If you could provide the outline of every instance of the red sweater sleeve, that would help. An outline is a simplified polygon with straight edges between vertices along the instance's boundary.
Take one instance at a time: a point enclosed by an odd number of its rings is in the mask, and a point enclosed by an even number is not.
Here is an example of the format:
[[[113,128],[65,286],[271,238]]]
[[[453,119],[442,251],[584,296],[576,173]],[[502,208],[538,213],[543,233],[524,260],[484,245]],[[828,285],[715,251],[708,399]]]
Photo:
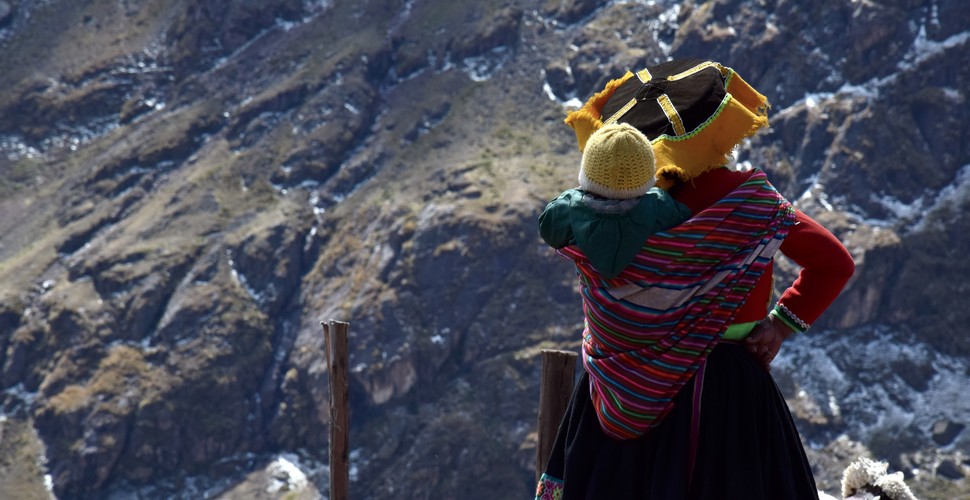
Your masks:
[[[806,330],[831,304],[838,296],[854,272],[854,262],[848,251],[834,235],[818,223],[800,211],[796,210],[796,224],[792,228],[780,247],[781,252],[802,268],[796,280],[783,292],[773,313],[801,332]]]

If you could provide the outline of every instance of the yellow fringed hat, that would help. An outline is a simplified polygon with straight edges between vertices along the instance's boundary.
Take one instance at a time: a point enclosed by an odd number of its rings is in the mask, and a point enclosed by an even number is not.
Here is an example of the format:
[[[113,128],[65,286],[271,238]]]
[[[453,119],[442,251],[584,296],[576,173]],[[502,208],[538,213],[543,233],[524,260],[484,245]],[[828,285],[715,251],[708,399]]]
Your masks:
[[[610,81],[603,90],[590,98],[582,108],[569,114],[565,121],[576,133],[579,149],[583,151],[590,136],[605,124],[628,123],[642,132],[651,142],[655,156],[658,187],[668,188],[677,180],[690,180],[711,169],[726,164],[733,149],[744,139],[768,124],[767,112],[769,105],[765,96],[756,91],[731,69],[715,62],[692,59],[677,59],[635,72],[627,72],[623,77]]]

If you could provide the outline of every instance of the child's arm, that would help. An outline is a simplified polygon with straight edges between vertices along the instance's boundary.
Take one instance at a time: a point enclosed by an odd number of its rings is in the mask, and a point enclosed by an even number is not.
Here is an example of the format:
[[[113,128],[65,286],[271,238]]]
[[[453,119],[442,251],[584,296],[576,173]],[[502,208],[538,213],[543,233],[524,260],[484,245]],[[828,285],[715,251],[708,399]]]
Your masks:
[[[558,249],[575,243],[575,237],[572,230],[569,207],[571,198],[574,194],[567,190],[558,197],[550,202],[539,217],[539,229],[540,235],[544,241],[552,247]]]

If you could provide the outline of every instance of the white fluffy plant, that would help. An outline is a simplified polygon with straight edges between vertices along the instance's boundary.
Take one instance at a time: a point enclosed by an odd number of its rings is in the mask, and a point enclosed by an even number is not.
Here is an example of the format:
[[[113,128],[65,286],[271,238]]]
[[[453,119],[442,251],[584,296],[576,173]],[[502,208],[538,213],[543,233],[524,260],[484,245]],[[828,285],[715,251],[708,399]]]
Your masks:
[[[868,499],[891,500],[917,500],[903,480],[903,472],[898,472],[891,474],[887,472],[888,464],[861,457],[849,465],[843,472],[842,487],[842,495],[845,500],[861,500]]]

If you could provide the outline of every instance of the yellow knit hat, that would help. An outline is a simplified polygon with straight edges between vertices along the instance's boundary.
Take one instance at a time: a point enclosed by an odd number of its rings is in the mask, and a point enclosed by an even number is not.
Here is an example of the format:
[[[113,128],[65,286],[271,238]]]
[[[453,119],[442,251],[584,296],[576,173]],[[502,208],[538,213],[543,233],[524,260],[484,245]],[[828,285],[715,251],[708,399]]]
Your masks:
[[[585,146],[578,178],[580,187],[585,190],[611,199],[628,199],[644,195],[655,183],[655,160],[652,146],[644,134],[631,125],[624,123],[605,125],[590,136]]]

